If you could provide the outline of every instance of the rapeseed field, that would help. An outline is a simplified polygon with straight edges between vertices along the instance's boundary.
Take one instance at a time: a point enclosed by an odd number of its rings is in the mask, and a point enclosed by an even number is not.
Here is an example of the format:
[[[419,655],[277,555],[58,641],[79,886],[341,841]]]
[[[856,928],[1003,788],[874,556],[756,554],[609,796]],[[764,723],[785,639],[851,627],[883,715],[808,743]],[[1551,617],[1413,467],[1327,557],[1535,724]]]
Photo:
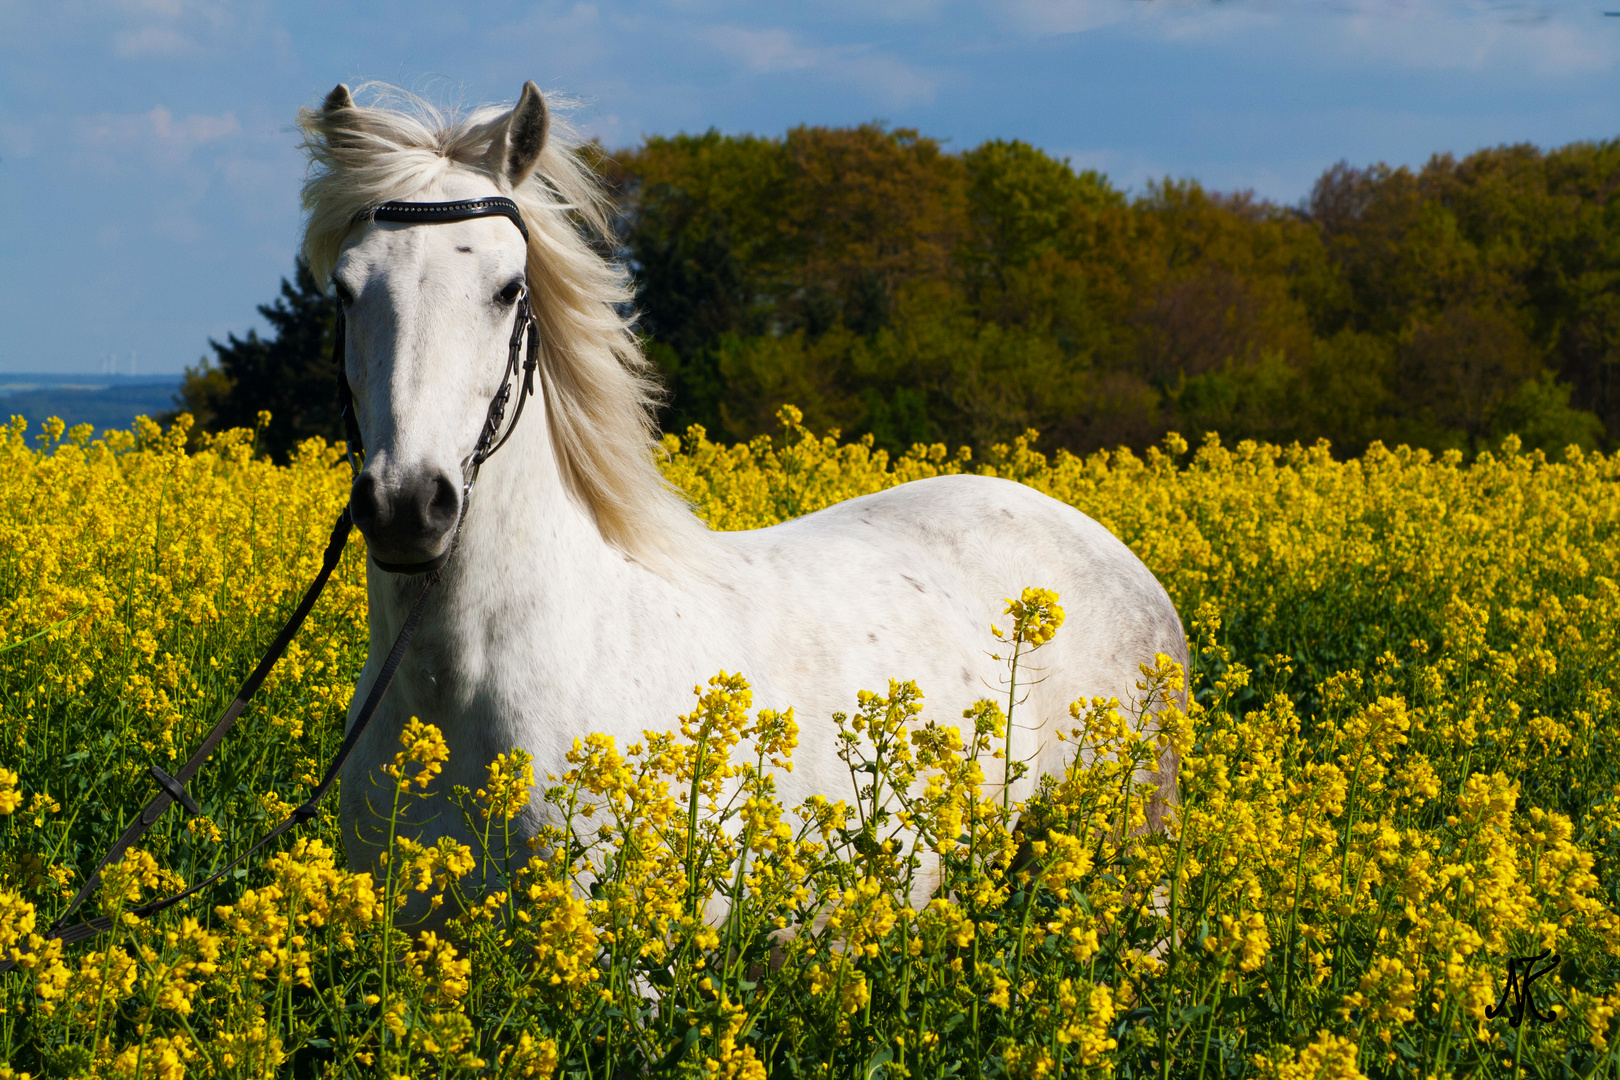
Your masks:
[[[1348,462],[1319,447],[1188,445],[1174,435],[1146,455],[1042,456],[1029,438],[975,456],[921,445],[899,459],[807,430],[785,409],[779,436],[723,447],[695,429],[667,440],[666,472],[716,529],[756,528],[913,478],[966,470],[1010,477],[1078,506],[1122,537],[1163,581],[1189,625],[1193,671],[1160,658],[1141,672],[1145,701],[1186,686],[1191,705],[1142,718],[1114,701],[1076,701],[1068,737],[1091,766],[1051,781],[1029,805],[1005,807],[995,791],[1010,763],[998,755],[1016,699],[929,703],[901,670],[887,687],[851,687],[841,746],[852,779],[843,797],[784,807],[773,786],[797,742],[793,715],[753,710],[745,680],[723,672],[636,746],[582,738],[564,775],[540,778],[519,750],[497,759],[480,789],[453,793],[489,850],[538,784],[563,822],[529,860],[485,867],[478,849],[396,841],[379,877],[346,869],[333,807],[204,897],[145,921],[126,909],[200,878],[302,801],[336,744],[366,642],[363,573],[358,543],[238,730],[191,787],[205,814],[169,812],[91,901],[116,932],[66,949],[39,936],[150,791],[149,764],[175,768],[244,678],[312,575],[350,481],[340,448],[308,442],[285,468],[255,457],[250,430],[201,439],[142,420],[128,433],[0,428],[0,951],[19,965],[0,977],[0,1076],[358,1076],[1045,1077],[1090,1075],[1191,1080],[1620,1076],[1620,725],[1615,648],[1620,612],[1620,459],[1571,450],[1555,462],[1509,441],[1473,461],[1377,446]],[[1031,580],[984,646],[1026,666],[1063,626],[1062,600]],[[1162,834],[1146,830],[1132,771],[1168,738],[1182,752],[1181,805]],[[411,725],[393,767],[395,812],[434,790],[447,751],[436,729]],[[422,892],[454,915],[443,935],[401,923],[404,899]],[[940,863],[947,886],[918,911],[906,902],[923,857]],[[1527,990],[1516,958],[1542,956]]]

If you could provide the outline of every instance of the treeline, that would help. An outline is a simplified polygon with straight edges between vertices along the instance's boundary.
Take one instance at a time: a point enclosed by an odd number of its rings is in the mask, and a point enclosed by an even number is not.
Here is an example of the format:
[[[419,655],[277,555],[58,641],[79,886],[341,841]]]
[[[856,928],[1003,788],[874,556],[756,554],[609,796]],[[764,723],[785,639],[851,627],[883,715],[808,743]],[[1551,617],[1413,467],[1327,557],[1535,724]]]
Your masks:
[[[1298,208],[1167,179],[1134,196],[1021,142],[994,141],[957,154],[911,130],[797,127],[781,138],[708,134],[655,139],[602,161],[623,208],[623,255],[638,279],[641,326],[669,385],[666,430],[698,423],[731,440],[773,430],[779,404],[797,403],[811,426],[867,434],[892,450],[920,441],[983,447],[1037,427],[1047,447],[1145,446],[1169,431],[1277,441],[1330,439],[1340,453],[1356,454],[1374,440],[1473,453],[1511,431],[1545,449],[1620,445],[1620,199],[1620,139],[1544,151],[1524,145],[1432,159],[1422,170],[1334,166]],[[324,305],[306,274],[266,313],[279,336],[214,343],[219,366],[195,371],[184,396],[224,425],[265,407],[277,415],[265,445],[281,450],[306,433],[335,433],[324,354],[330,335],[287,326]],[[323,404],[299,406],[288,397],[304,379]]]
[[[673,389],[669,418],[676,427],[696,421],[735,439],[770,429],[777,404],[795,401],[812,424],[871,434],[891,448],[926,439],[983,446],[1035,426],[1051,444],[1077,449],[1153,442],[1169,429],[1283,441],[1326,437],[1348,454],[1376,440],[1473,451],[1511,430],[1548,448],[1620,437],[1620,293],[1620,142],[1573,145],[1547,154],[1527,145],[1433,159],[1421,170],[1337,166],[1322,175],[1302,208],[1208,192],[1194,182],[1155,183],[1135,198],[1024,143],[995,141],[956,155],[913,131],[799,128],[778,139],[708,135],[653,139],[617,160],[629,255],[641,279],[643,322]]]

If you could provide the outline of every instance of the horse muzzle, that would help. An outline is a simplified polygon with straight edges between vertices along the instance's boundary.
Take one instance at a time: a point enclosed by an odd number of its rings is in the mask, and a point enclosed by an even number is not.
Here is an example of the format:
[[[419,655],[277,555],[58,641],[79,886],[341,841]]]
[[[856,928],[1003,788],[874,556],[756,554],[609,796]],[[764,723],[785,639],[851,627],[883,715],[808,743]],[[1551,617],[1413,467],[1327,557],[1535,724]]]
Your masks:
[[[441,470],[427,470],[407,474],[391,482],[363,469],[353,484],[350,503],[352,519],[366,540],[371,559],[382,569],[391,573],[418,574],[437,569],[449,555],[462,509],[461,485],[454,476]]]

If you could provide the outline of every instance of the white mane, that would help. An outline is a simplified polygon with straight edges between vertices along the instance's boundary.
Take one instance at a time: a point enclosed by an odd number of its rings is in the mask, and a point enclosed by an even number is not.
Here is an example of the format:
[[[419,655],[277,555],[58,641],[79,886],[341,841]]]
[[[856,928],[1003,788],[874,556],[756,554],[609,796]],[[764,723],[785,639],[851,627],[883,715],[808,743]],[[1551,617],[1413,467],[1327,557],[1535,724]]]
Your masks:
[[[485,154],[510,109],[500,105],[450,112],[399,88],[373,83],[361,86],[373,103],[341,110],[301,109],[298,120],[311,167],[301,195],[308,216],[302,250],[317,281],[326,283],[357,214],[382,202],[409,199],[452,170],[480,172],[517,203],[531,234],[526,265],[533,310],[540,325],[542,390],[553,447],[564,482],[593,516],[604,539],[643,563],[659,568],[696,561],[706,529],[656,469],[658,448],[653,411],[661,393],[655,374],[624,314],[634,296],[624,271],[592,248],[592,236],[612,247],[611,203],[582,155],[582,142],[553,109],[549,135],[534,173],[516,189],[486,168]]]

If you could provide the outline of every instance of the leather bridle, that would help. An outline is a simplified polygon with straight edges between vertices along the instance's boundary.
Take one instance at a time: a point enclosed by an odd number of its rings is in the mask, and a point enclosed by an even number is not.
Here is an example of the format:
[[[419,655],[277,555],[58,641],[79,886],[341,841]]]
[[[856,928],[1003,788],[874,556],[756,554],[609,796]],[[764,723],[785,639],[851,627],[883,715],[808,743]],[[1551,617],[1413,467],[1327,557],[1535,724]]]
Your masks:
[[[419,575],[437,571],[451,558],[480,467],[507,441],[521,417],[526,399],[533,394],[539,351],[539,327],[529,305],[529,293],[526,281],[516,303],[516,315],[509,343],[508,360],[499,391],[491,398],[485,421],[472,453],[463,463],[463,484],[461,508],[454,535],[442,554],[429,561],[407,564],[394,564],[371,558],[381,569],[394,574]],[[491,216],[506,216],[519,228],[527,245],[530,234],[515,202],[502,196],[471,200],[435,203],[384,203],[363,213],[360,219],[411,224],[447,223]],[[354,413],[353,397],[346,373],[346,324],[344,310],[339,304],[333,354],[338,376],[338,392],[352,468],[358,473],[357,451],[364,447]],[[526,335],[528,343],[517,404],[510,423],[501,431],[514,380],[519,374],[519,358]]]
[[[166,909],[217,883],[259,850],[295,826],[314,818],[376,711],[419,624],[427,598],[440,579],[439,572],[454,553],[480,467],[509,440],[533,391],[539,351],[538,323],[531,311],[527,281],[520,296],[501,387],[491,399],[478,440],[463,466],[462,503],[454,534],[440,557],[418,564],[373,563],[388,573],[425,577],[423,584],[365,700],[323,776],[303,804],[225,866],[182,892],[125,911],[142,919]],[[126,829],[42,938],[73,944],[109,931],[115,923],[106,916],[67,926],[67,921],[95,889],[105,868],[118,860],[156,824],[171,803],[178,801],[189,815],[201,814],[201,808],[186,788],[238,720],[245,707],[290,644],[336,568],[353,525],[350,507],[346,505],[331,532],[319,572],[294,612],[246,681],[194,752],[173,775],[154,764],[148,771],[160,789]],[[471,200],[425,203],[386,202],[363,212],[355,218],[415,225],[454,222],[492,216],[506,216],[519,228],[527,245],[530,233],[515,202],[502,196]],[[338,373],[339,395],[351,466],[358,476],[362,443],[345,368],[346,321],[339,305],[333,353]],[[517,404],[509,423],[504,422],[526,335],[528,340]],[[16,966],[17,959],[0,957],[0,973]]]

